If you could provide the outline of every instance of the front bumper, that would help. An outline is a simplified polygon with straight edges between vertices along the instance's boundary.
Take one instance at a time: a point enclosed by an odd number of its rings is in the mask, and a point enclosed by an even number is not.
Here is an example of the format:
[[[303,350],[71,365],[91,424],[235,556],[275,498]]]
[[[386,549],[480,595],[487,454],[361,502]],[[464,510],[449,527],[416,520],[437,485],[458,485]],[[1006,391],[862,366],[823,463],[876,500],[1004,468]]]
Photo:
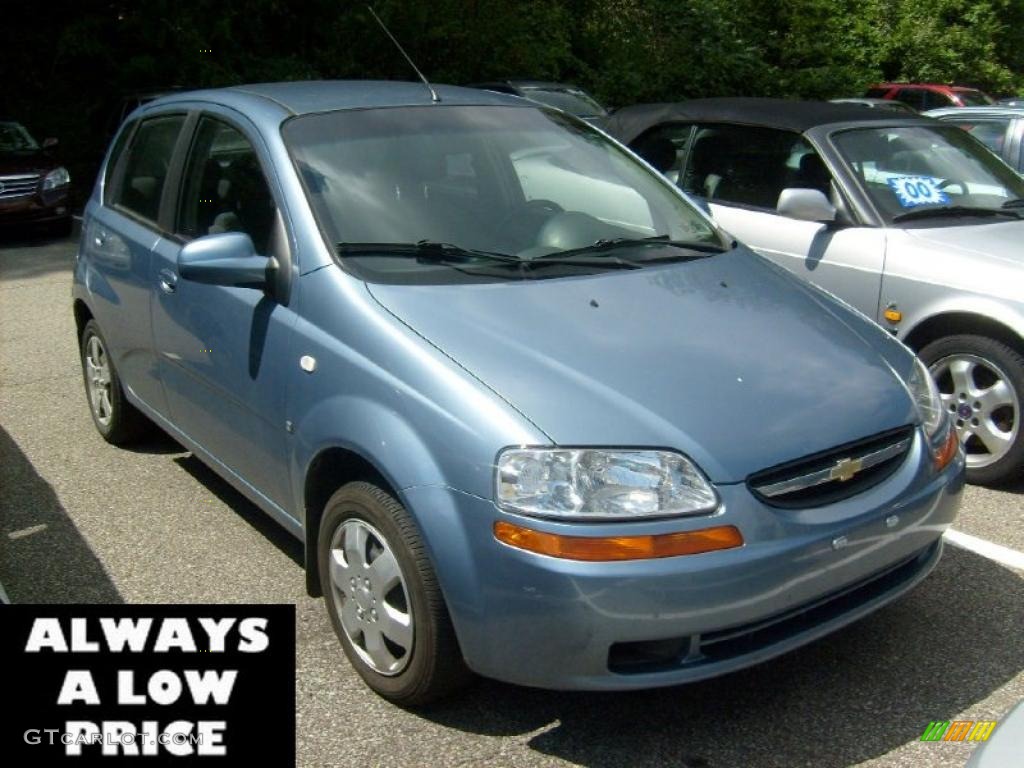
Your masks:
[[[4,199],[0,197],[0,226],[50,223],[69,220],[71,215],[69,187],[65,186],[52,191]]]
[[[941,553],[941,535],[953,521],[959,507],[964,468],[961,454],[941,473],[934,474],[920,433],[902,467],[884,482],[852,498],[817,509],[785,510],[765,506],[742,484],[717,487],[724,503],[716,515],[643,523],[570,525],[515,517],[499,511],[490,501],[441,487],[412,487],[401,494],[423,528],[467,664],[479,674],[514,683],[547,688],[609,690],[673,685],[723,674],[774,657],[822,636],[869,613],[912,588],[936,565]],[[541,556],[506,546],[493,539],[492,527],[501,518],[540,530],[571,535],[643,535],[729,524],[738,526],[746,540],[742,548],[689,556],[611,563],[578,562]]]

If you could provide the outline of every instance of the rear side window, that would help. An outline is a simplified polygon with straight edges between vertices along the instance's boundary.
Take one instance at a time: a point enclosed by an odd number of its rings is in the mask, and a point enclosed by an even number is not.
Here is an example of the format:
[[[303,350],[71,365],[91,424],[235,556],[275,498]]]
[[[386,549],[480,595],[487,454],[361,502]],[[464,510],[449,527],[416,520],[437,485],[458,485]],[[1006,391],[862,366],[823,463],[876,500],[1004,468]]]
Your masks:
[[[885,98],[889,92],[891,88],[871,88],[866,92],[865,97],[870,98]]]
[[[133,121],[131,124],[125,125],[117,137],[104,173],[104,202],[108,204],[112,204],[112,180],[116,169],[123,156],[125,147],[135,127],[135,123]]]
[[[176,143],[185,119],[185,115],[172,115],[143,121],[136,132],[129,149],[121,182],[115,194],[114,204],[143,218],[153,222],[157,221],[161,197]]]
[[[183,184],[177,232],[189,239],[217,233],[236,231],[248,233],[258,254],[266,254],[275,220],[275,204],[253,146],[241,132],[224,122],[205,116],[200,120],[187,165]]]
[[[675,183],[679,183],[681,171],[684,166],[694,127],[684,124],[667,124],[651,130],[632,143],[630,147],[653,167]]]
[[[896,98],[919,111],[923,111],[931,107],[926,102],[926,92],[924,89],[910,88],[905,88],[898,91]]]
[[[1004,144],[1010,121],[1006,119],[1002,120],[994,119],[987,120],[949,120],[954,124],[966,131],[984,144],[997,155],[1002,156]]]

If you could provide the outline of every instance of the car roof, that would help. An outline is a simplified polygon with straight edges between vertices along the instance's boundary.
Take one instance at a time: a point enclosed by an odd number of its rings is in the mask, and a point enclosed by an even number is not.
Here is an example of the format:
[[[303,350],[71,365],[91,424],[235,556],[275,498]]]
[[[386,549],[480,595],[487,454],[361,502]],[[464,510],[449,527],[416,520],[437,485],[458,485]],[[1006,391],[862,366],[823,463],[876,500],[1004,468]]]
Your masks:
[[[870,86],[870,88],[913,88],[960,92],[980,92],[980,89],[970,86],[943,84],[945,83],[922,83],[900,82],[883,82]]]
[[[433,103],[431,94],[422,82],[358,80],[338,80],[334,81],[300,81],[241,85],[222,88],[176,93],[162,97],[146,106],[152,108],[188,101],[206,101],[244,109],[246,105],[263,109],[272,104],[289,116],[348,109],[428,105]],[[442,103],[450,105],[491,105],[528,106],[529,102],[506,95],[477,89],[442,85],[432,85]]]
[[[658,123],[690,121],[730,123],[787,130],[802,133],[812,128],[827,124],[907,121],[929,123],[927,119],[893,110],[869,109],[860,104],[801,101],[783,99],[738,97],[700,99],[676,103],[649,104],[625,107],[612,114],[605,127],[606,131],[625,143],[629,143]]]
[[[923,114],[930,117],[961,116],[1024,116],[1024,106],[1013,106],[995,104],[986,106],[968,107],[945,107],[927,111]]]

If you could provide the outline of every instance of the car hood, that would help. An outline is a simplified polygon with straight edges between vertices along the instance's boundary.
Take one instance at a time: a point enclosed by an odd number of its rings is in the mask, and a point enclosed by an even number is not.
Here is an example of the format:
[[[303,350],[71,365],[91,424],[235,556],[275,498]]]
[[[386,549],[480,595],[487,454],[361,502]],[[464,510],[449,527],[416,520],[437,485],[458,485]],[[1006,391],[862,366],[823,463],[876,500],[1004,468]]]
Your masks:
[[[48,154],[40,150],[38,151],[0,153],[0,176],[30,173],[42,173],[57,166],[55,160]]]
[[[902,383],[863,333],[855,331],[838,306],[743,248],[702,260],[572,278],[442,286],[368,285],[379,303],[499,394],[559,445],[674,447],[693,457],[715,483],[739,482],[752,472],[915,421],[914,407]],[[868,322],[847,313],[856,323]]]

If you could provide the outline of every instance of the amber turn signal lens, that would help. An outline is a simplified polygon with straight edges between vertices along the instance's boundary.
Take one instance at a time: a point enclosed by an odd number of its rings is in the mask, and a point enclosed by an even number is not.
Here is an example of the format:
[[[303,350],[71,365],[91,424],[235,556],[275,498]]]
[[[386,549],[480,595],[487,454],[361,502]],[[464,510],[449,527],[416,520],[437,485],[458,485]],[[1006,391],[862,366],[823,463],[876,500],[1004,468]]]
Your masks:
[[[902,319],[902,313],[899,311],[891,308],[885,310],[883,314],[885,319],[893,323],[899,323]]]
[[[656,535],[615,537],[563,536],[534,530],[503,521],[494,523],[494,535],[498,541],[519,549],[558,558],[585,561],[617,561],[662,558],[735,548],[743,545],[743,538],[736,526],[720,526],[693,531]]]
[[[957,454],[959,447],[959,440],[955,429],[950,427],[946,438],[941,447],[936,450],[934,454],[934,461],[935,471],[940,471],[946,467],[953,459]]]

